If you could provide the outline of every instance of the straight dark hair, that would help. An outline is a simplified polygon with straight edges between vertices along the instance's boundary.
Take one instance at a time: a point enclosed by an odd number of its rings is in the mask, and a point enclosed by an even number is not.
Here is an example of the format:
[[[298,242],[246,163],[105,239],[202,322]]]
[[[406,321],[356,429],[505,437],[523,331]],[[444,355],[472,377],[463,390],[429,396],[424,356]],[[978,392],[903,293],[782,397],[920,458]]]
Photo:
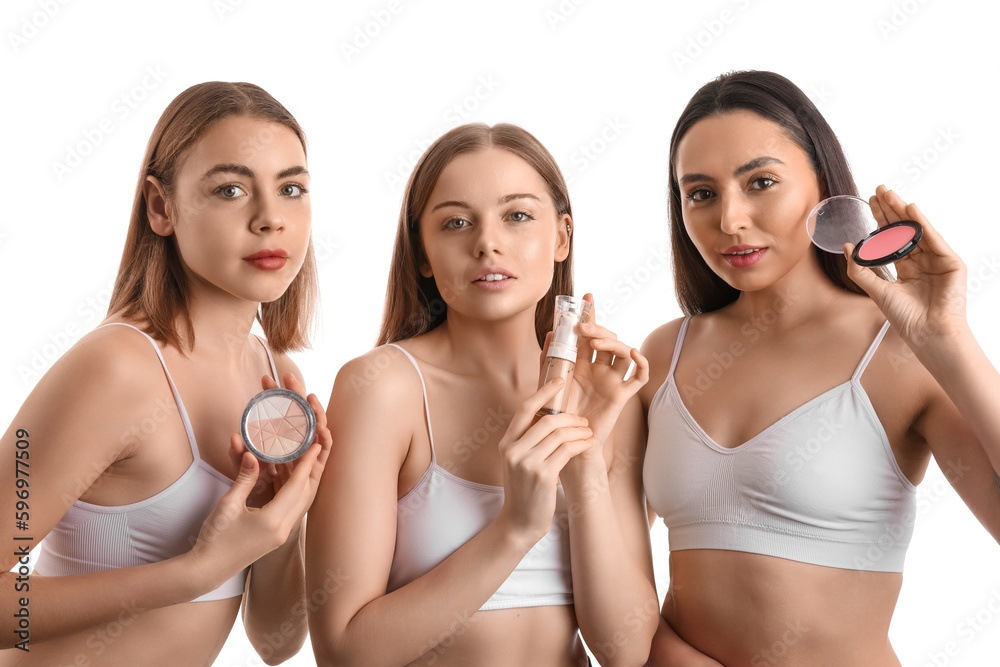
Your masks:
[[[427,332],[444,322],[447,316],[447,307],[434,279],[422,276],[419,271],[423,253],[419,221],[435,185],[445,167],[457,156],[493,147],[503,149],[525,160],[545,182],[558,214],[572,216],[568,192],[564,179],[553,157],[535,137],[519,126],[503,123],[491,127],[481,122],[455,127],[435,141],[418,161],[406,185],[397,230],[388,283],[383,317],[377,345],[404,340]],[[535,315],[536,336],[540,346],[552,327],[556,295],[573,295],[571,235],[568,255],[564,261],[554,263],[552,280],[549,290],[536,306]]]
[[[681,114],[672,134],[669,158],[669,213],[675,290],[678,302],[686,315],[693,315],[716,310],[737,300],[739,292],[713,272],[701,256],[684,227],[680,189],[676,169],[676,156],[679,143],[694,124],[707,117],[739,110],[750,111],[777,124],[806,154],[818,179],[822,198],[838,195],[857,195],[857,189],[847,159],[835,134],[814,104],[797,86],[783,76],[768,71],[740,71],[723,74],[697,91]],[[824,273],[837,285],[850,292],[865,294],[848,276],[846,258],[841,254],[828,253],[814,247]],[[884,279],[891,280],[891,274],[883,267],[875,271]]]

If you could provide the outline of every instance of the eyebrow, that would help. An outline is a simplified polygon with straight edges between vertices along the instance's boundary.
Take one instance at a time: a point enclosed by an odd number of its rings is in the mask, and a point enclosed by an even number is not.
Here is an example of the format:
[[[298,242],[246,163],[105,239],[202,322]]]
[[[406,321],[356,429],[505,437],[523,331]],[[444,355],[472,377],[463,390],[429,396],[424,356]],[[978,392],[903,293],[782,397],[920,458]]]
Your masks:
[[[769,156],[762,156],[751,160],[738,168],[732,173],[736,177],[740,176],[748,172],[763,166],[771,164],[777,164],[784,165],[785,163],[777,158]],[[698,173],[686,174],[679,179],[679,184],[685,184],[693,182],[709,181],[714,183],[715,179],[711,176]]]
[[[248,178],[255,178],[255,172],[245,165],[234,163],[226,163],[214,166],[204,174],[203,179],[206,179],[214,175],[222,173],[229,173],[234,174]],[[297,175],[310,175],[304,166],[299,165],[287,168],[277,174],[277,179],[282,179]]]
[[[541,202],[539,197],[530,193],[513,193],[501,197],[498,201],[499,204],[504,204],[521,199],[532,199]],[[431,213],[439,209],[451,206],[461,208],[471,208],[471,205],[466,202],[458,200],[448,200],[437,204],[431,209]]]

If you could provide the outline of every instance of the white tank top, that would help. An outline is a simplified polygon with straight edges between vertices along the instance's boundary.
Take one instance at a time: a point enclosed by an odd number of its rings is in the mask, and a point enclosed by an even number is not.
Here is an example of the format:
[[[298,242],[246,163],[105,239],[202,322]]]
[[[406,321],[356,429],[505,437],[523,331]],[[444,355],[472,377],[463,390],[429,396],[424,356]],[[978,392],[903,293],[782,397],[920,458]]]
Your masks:
[[[430,571],[482,530],[499,515],[504,499],[503,487],[480,484],[457,477],[436,463],[425,383],[416,360],[399,345],[389,344],[403,352],[413,365],[420,379],[431,449],[431,463],[419,481],[397,504],[396,542],[386,592],[392,592]],[[568,517],[563,489],[558,486],[555,514],[549,531],[525,556],[500,587],[479,611],[524,607],[573,604],[573,598],[569,546]]]
[[[34,572],[43,576],[65,576],[158,562],[190,551],[206,519],[223,495],[231,488],[233,481],[202,460],[186,409],[168,371],[160,349],[152,338],[132,325],[121,323],[110,323],[134,329],[147,338],[156,352],[172,392],[193,456],[193,463],[175,482],[155,495],[137,502],[119,506],[103,506],[77,500],[42,541]],[[228,580],[219,588],[198,598],[194,602],[223,599],[243,595],[247,574],[244,570]],[[273,375],[277,382],[276,366],[266,344],[261,340],[268,357]]]
[[[774,556],[813,564],[856,570],[901,572],[915,517],[915,488],[899,469],[886,434],[859,380],[889,326],[886,322],[849,380],[808,401],[743,444],[726,448],[713,441],[687,410],[675,382],[674,373],[690,318],[681,325],[668,376],[651,401],[648,413],[648,438],[643,474],[645,493],[652,507],[666,522],[670,550],[723,549]]]

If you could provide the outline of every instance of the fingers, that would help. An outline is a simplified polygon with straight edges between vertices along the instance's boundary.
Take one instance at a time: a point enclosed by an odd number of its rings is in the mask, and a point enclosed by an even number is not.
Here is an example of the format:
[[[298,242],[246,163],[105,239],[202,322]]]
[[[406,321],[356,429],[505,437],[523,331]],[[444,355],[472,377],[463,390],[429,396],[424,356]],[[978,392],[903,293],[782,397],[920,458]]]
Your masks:
[[[240,471],[231,488],[226,493],[220,503],[224,502],[233,504],[241,508],[246,506],[247,499],[254,488],[259,474],[259,464],[256,458],[248,452],[243,452],[241,459]]]
[[[616,338],[615,334],[603,327],[596,324],[596,307],[592,293],[588,293],[582,298],[592,304],[591,312],[587,322],[580,325],[579,330],[581,335],[584,339],[603,338]],[[596,354],[592,363],[607,365],[613,364],[613,353],[608,352],[595,349]],[[581,345],[581,350],[586,351],[587,345]],[[590,361],[588,354],[587,361]]]
[[[545,384],[523,402],[515,412],[508,427],[507,434],[512,442],[520,437],[529,427],[536,413],[565,386],[565,380],[559,376]]]
[[[844,253],[847,263],[847,268],[848,276],[872,298],[879,303],[889,283],[876,275],[870,268],[861,266],[855,263],[852,255],[854,248],[853,244],[848,243],[844,245]]]

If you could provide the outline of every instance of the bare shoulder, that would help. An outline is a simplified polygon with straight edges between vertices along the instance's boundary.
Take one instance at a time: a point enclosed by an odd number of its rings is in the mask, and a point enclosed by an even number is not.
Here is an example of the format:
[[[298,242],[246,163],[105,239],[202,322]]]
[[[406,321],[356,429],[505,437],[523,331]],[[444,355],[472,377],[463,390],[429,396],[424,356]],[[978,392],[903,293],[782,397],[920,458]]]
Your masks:
[[[384,452],[398,458],[400,466],[404,459],[415,429],[424,423],[423,392],[420,378],[412,363],[400,349],[389,344],[376,348],[346,363],[338,372],[331,396],[328,412],[335,441],[357,441],[387,443],[378,445],[379,450],[388,445],[392,450]]]
[[[650,378],[646,385],[640,390],[639,395],[643,408],[647,408],[652,398],[665,380],[671,364],[678,335],[685,318],[678,318],[656,328],[647,336],[642,345],[640,351],[649,362]]]

